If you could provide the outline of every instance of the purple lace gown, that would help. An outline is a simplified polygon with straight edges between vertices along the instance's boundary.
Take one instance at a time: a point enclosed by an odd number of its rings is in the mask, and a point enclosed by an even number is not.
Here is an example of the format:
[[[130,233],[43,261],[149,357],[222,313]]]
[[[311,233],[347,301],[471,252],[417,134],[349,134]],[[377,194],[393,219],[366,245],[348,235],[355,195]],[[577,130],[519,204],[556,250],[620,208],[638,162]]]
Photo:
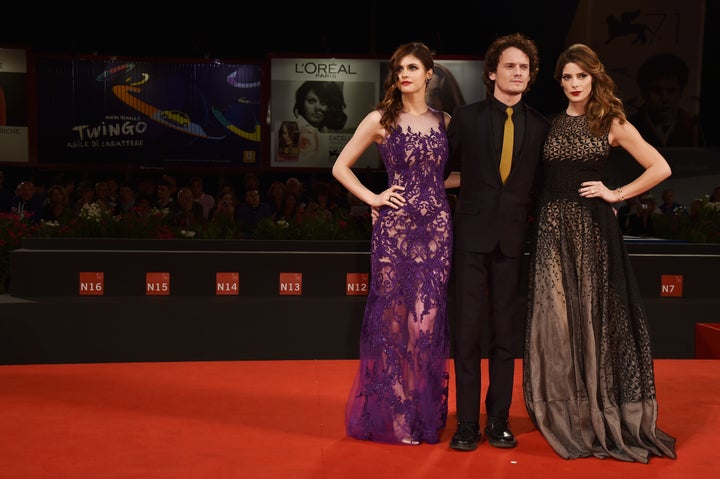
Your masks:
[[[448,408],[448,364],[449,350],[447,307],[447,289],[452,253],[452,233],[451,216],[444,186],[444,168],[448,155],[448,145],[442,113],[432,110],[418,116],[406,113],[400,115],[396,128],[378,147],[388,174],[388,185],[403,185],[406,205],[396,210],[389,207],[382,208],[373,228],[371,251],[371,280],[360,337],[359,369],[350,393],[346,409],[347,434],[358,439],[389,443],[397,443],[409,439],[426,443],[437,443],[446,423]]]

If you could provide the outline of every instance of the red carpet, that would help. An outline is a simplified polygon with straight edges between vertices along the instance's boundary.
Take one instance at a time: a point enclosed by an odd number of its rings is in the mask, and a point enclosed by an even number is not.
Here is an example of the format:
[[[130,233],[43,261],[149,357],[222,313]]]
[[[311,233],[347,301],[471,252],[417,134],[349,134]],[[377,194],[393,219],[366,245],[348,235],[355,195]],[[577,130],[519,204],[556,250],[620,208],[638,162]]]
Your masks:
[[[720,440],[720,360],[656,360],[656,378],[660,407],[659,426],[677,439],[677,459],[654,458],[646,465],[591,458],[569,461],[557,457],[530,422],[524,409],[520,384],[521,364],[518,359],[511,424],[520,444],[516,449],[501,450],[482,443],[478,450],[466,453],[449,450],[448,441],[454,430],[455,415],[453,386],[450,398],[450,416],[442,444],[394,447],[346,438],[343,421],[345,399],[355,373],[356,360],[129,363],[0,366],[0,479],[124,478],[180,479],[187,478],[297,479],[472,478],[585,478],[664,478],[717,477],[717,445]]]

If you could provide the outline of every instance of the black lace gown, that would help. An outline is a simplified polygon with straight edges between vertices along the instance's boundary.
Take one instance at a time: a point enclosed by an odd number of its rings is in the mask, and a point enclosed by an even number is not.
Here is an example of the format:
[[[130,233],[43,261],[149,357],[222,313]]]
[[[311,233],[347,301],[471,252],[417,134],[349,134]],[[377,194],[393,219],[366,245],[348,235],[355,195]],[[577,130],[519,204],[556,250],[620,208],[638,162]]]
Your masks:
[[[427,443],[437,443],[447,420],[448,408],[448,389],[449,327],[447,315],[447,287],[451,263],[452,241],[451,217],[444,184],[444,168],[448,155],[448,145],[442,113],[430,110],[420,116],[404,113],[400,115],[396,129],[378,146],[388,174],[388,185],[403,185],[406,205],[396,210],[389,207],[382,208],[372,231],[370,289],[365,309],[360,339],[360,365],[346,405],[346,426],[348,435],[359,439],[390,443],[412,440]]]
[[[585,116],[572,117],[563,112],[554,116],[544,148],[545,185],[537,213],[533,254],[531,258],[523,378],[525,404],[533,422],[556,452],[565,459],[593,456],[646,463],[651,455],[675,458],[675,439],[657,427],[658,412],[651,346],[644,308],[615,214],[610,204],[601,199],[580,197],[578,190],[583,181],[602,179],[602,168],[609,158],[610,147],[607,136],[597,137],[590,133]]]

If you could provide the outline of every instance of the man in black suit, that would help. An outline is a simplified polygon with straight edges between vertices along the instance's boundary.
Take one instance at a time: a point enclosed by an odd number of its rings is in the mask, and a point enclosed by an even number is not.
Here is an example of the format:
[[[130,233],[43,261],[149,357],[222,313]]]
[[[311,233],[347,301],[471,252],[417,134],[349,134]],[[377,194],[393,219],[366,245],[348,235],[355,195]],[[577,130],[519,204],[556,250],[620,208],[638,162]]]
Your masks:
[[[516,33],[496,39],[486,53],[483,79],[489,95],[485,100],[457,108],[449,125],[450,158],[446,174],[459,171],[461,188],[454,218],[454,273],[456,282],[454,336],[454,353],[458,428],[450,442],[450,448],[467,451],[476,449],[482,437],[480,430],[481,358],[481,323],[487,319],[489,335],[489,385],[485,401],[487,416],[485,434],[493,447],[511,448],[518,444],[508,422],[513,387],[515,356],[519,336],[515,322],[519,278],[532,194],[539,176],[542,147],[549,124],[541,114],[523,102],[523,95],[537,77],[539,57],[535,43],[524,35]],[[511,165],[508,176],[500,174],[500,161],[508,106],[512,108],[511,117],[514,128]]]

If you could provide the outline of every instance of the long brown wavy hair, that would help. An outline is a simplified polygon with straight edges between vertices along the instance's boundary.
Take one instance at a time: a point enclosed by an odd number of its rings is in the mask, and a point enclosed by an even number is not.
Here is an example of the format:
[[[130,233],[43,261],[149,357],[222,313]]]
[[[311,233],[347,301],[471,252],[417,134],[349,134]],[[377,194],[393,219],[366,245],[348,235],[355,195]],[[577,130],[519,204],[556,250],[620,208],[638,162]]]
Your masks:
[[[615,94],[616,85],[614,81],[607,73],[597,54],[588,46],[580,43],[576,43],[567,48],[558,58],[554,73],[555,80],[561,83],[563,67],[569,63],[575,63],[583,70],[592,76],[592,88],[587,106],[586,116],[588,120],[590,130],[594,135],[599,136],[607,133],[611,126],[613,119],[618,118],[622,124],[626,121],[626,117],[622,101]]]
[[[399,46],[392,55],[389,61],[388,72],[384,82],[385,97],[377,104],[377,109],[382,112],[380,123],[389,134],[394,127],[397,119],[403,108],[401,92],[397,87],[399,65],[402,59],[406,56],[410,55],[414,56],[420,60],[426,70],[434,70],[434,62],[432,54],[430,50],[424,43],[418,42],[411,42]]]

